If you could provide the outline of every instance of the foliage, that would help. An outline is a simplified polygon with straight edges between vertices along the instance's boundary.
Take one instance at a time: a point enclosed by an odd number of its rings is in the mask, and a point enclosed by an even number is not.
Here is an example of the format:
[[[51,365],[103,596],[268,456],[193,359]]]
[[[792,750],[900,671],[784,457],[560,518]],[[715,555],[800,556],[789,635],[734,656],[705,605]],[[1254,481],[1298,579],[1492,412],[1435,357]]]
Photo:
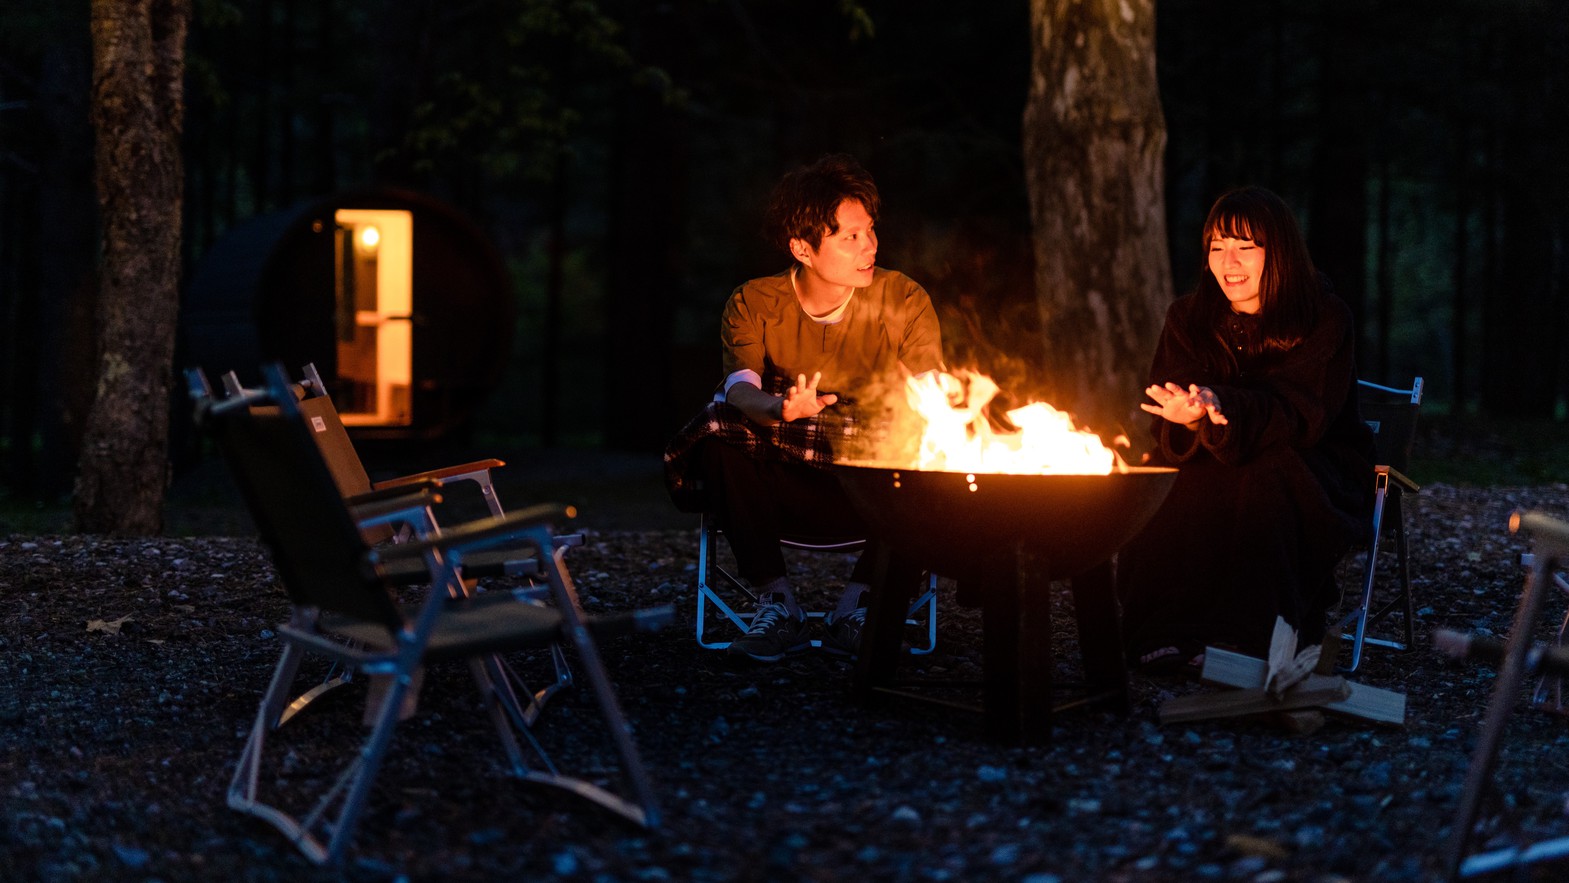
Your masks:
[[[495,53],[468,53],[469,40],[453,40],[448,48],[455,52],[439,61],[432,97],[415,105],[411,127],[400,148],[411,152],[415,169],[431,173],[455,162],[476,161],[494,178],[546,182],[557,172],[557,159],[605,100],[625,88],[650,88],[672,103],[681,101],[680,91],[660,69],[638,64],[627,46],[622,26],[598,3],[585,0],[563,3],[546,0],[526,0],[499,24],[479,19],[449,19],[447,24],[464,30],[499,25]]]

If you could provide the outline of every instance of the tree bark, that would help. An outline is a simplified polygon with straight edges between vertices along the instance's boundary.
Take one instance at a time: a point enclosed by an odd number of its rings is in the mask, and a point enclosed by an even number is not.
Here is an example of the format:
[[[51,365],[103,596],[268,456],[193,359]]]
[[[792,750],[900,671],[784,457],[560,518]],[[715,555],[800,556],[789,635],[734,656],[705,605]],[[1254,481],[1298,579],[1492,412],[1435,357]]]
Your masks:
[[[96,179],[103,230],[100,276],[98,385],[87,423],[75,491],[75,514],[78,531],[124,535],[151,535],[161,532],[164,494],[167,484],[170,381],[177,319],[183,173],[180,145],[183,116],[184,47],[190,16],[190,0],[93,0],[90,10],[93,51],[92,119],[96,135]]]
[[[1060,407],[1105,436],[1135,426],[1149,363],[1172,290],[1165,221],[1163,155],[1167,135],[1155,77],[1155,0],[1031,0],[1032,75],[1023,123],[1024,164],[1031,206],[1036,262],[1036,291],[1049,365],[1045,382]]]

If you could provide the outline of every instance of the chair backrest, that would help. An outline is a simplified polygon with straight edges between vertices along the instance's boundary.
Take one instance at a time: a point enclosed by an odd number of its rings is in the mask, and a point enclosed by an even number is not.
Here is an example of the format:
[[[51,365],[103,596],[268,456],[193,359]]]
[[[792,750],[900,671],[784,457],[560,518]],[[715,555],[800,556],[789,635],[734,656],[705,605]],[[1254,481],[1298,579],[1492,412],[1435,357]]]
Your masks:
[[[1414,443],[1423,390],[1423,377],[1417,376],[1409,388],[1392,387],[1358,380],[1358,403],[1361,416],[1373,432],[1379,463],[1403,472],[1407,471],[1411,452]]]
[[[216,401],[197,399],[197,418],[212,435],[228,463],[289,596],[294,605],[314,607],[381,624],[394,631],[404,624],[388,586],[367,570],[365,556],[368,548],[318,447],[311,438],[286,376],[276,365],[265,368],[267,388]]]
[[[323,383],[313,362],[304,366],[298,387],[302,392],[298,404],[315,441],[344,497],[350,497],[371,491],[372,482]]]
[[[343,497],[351,497],[372,491],[373,484],[358,454],[314,364],[309,362],[302,370],[302,379],[290,386],[302,414]],[[224,375],[223,382],[227,395],[234,396],[246,392],[233,371]],[[269,404],[254,407],[275,407]]]
[[[309,362],[303,369],[301,381],[290,385],[299,410],[342,496],[348,498],[373,491],[373,483],[358,454],[314,364]],[[395,531],[384,524],[364,530],[367,542],[373,545],[394,537]],[[230,372],[223,377],[224,386],[229,396],[244,394],[244,390],[234,372]],[[270,403],[252,405],[264,411],[277,408]]]

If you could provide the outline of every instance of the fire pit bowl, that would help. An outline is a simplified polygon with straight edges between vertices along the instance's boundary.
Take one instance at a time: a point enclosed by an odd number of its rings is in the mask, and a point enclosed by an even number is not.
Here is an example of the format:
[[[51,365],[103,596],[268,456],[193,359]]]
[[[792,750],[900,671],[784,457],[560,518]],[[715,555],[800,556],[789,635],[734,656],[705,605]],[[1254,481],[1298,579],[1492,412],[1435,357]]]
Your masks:
[[[878,695],[929,698],[894,688],[904,614],[916,582],[910,568],[924,568],[958,580],[960,601],[983,608],[983,711],[990,736],[1015,744],[1037,744],[1048,740],[1053,712],[1092,702],[1126,713],[1130,703],[1110,557],[1150,520],[1176,481],[1176,469],[1142,468],[1103,475],[979,474],[915,470],[879,462],[847,461],[836,464],[835,472],[854,506],[882,542],[854,682],[855,696],[869,706]],[[1084,672],[1082,695],[1062,706],[1054,705],[1051,582],[1070,579]]]
[[[1176,469],[1142,467],[1105,475],[1045,474],[983,474],[913,470],[870,461],[843,461],[834,466],[838,478],[859,513],[878,535],[921,566],[955,578],[985,569],[989,559],[1021,542],[1045,559],[1053,578],[1069,578],[1107,559],[1145,525],[1166,497],[1176,477]]]

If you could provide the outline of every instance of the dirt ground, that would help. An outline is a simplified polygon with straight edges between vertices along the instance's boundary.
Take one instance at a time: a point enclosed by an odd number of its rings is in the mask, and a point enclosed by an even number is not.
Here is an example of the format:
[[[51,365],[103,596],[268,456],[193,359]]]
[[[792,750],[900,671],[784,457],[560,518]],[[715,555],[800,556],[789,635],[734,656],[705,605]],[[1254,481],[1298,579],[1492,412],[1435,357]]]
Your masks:
[[[0,880],[503,880],[602,881],[854,880],[911,881],[1421,880],[1437,874],[1479,723],[1494,681],[1490,667],[1449,662],[1430,649],[1435,629],[1508,633],[1530,540],[1507,532],[1508,513],[1524,507],[1569,517],[1569,485],[1480,488],[1427,485],[1408,511],[1417,591],[1417,649],[1406,654],[1372,649],[1356,680],[1408,695],[1403,728],[1332,718],[1311,735],[1295,735],[1260,717],[1160,726],[1156,711],[1167,698],[1212,689],[1190,681],[1133,678],[1134,711],[1126,717],[1084,708],[1057,716],[1048,746],[1011,748],[986,739],[977,715],[922,703],[886,701],[868,710],[849,700],[846,663],[808,653],[772,666],[738,665],[694,643],[696,524],[661,500],[652,459],[541,463],[507,493],[517,498],[575,494],[588,540],[566,558],[591,613],[671,602],[677,623],[656,635],[606,640],[601,647],[664,807],[659,830],[640,831],[581,801],[504,778],[491,732],[461,667],[430,671],[418,715],[400,728],[342,875],[314,868],[274,829],[225,807],[227,782],[281,643],[274,631],[287,612],[266,556],[224,494],[221,474],[186,478],[169,538],[125,539],[0,531]],[[1514,717],[1478,842],[1494,846],[1569,833],[1569,731],[1560,717],[1522,708]],[[354,743],[365,688],[356,684],[336,692],[276,734],[274,761],[292,772],[311,768]],[[904,662],[910,679],[972,680],[980,671],[979,615],[958,605],[945,582],[936,652]],[[613,780],[588,697],[579,689],[551,704],[538,732],[566,766]],[[798,559],[795,582],[833,593],[850,568],[843,557]],[[1056,662],[1067,676],[1076,669],[1070,616]],[[1538,631],[1547,634],[1565,608],[1556,597]],[[543,658],[522,655],[518,667],[543,672]]]

